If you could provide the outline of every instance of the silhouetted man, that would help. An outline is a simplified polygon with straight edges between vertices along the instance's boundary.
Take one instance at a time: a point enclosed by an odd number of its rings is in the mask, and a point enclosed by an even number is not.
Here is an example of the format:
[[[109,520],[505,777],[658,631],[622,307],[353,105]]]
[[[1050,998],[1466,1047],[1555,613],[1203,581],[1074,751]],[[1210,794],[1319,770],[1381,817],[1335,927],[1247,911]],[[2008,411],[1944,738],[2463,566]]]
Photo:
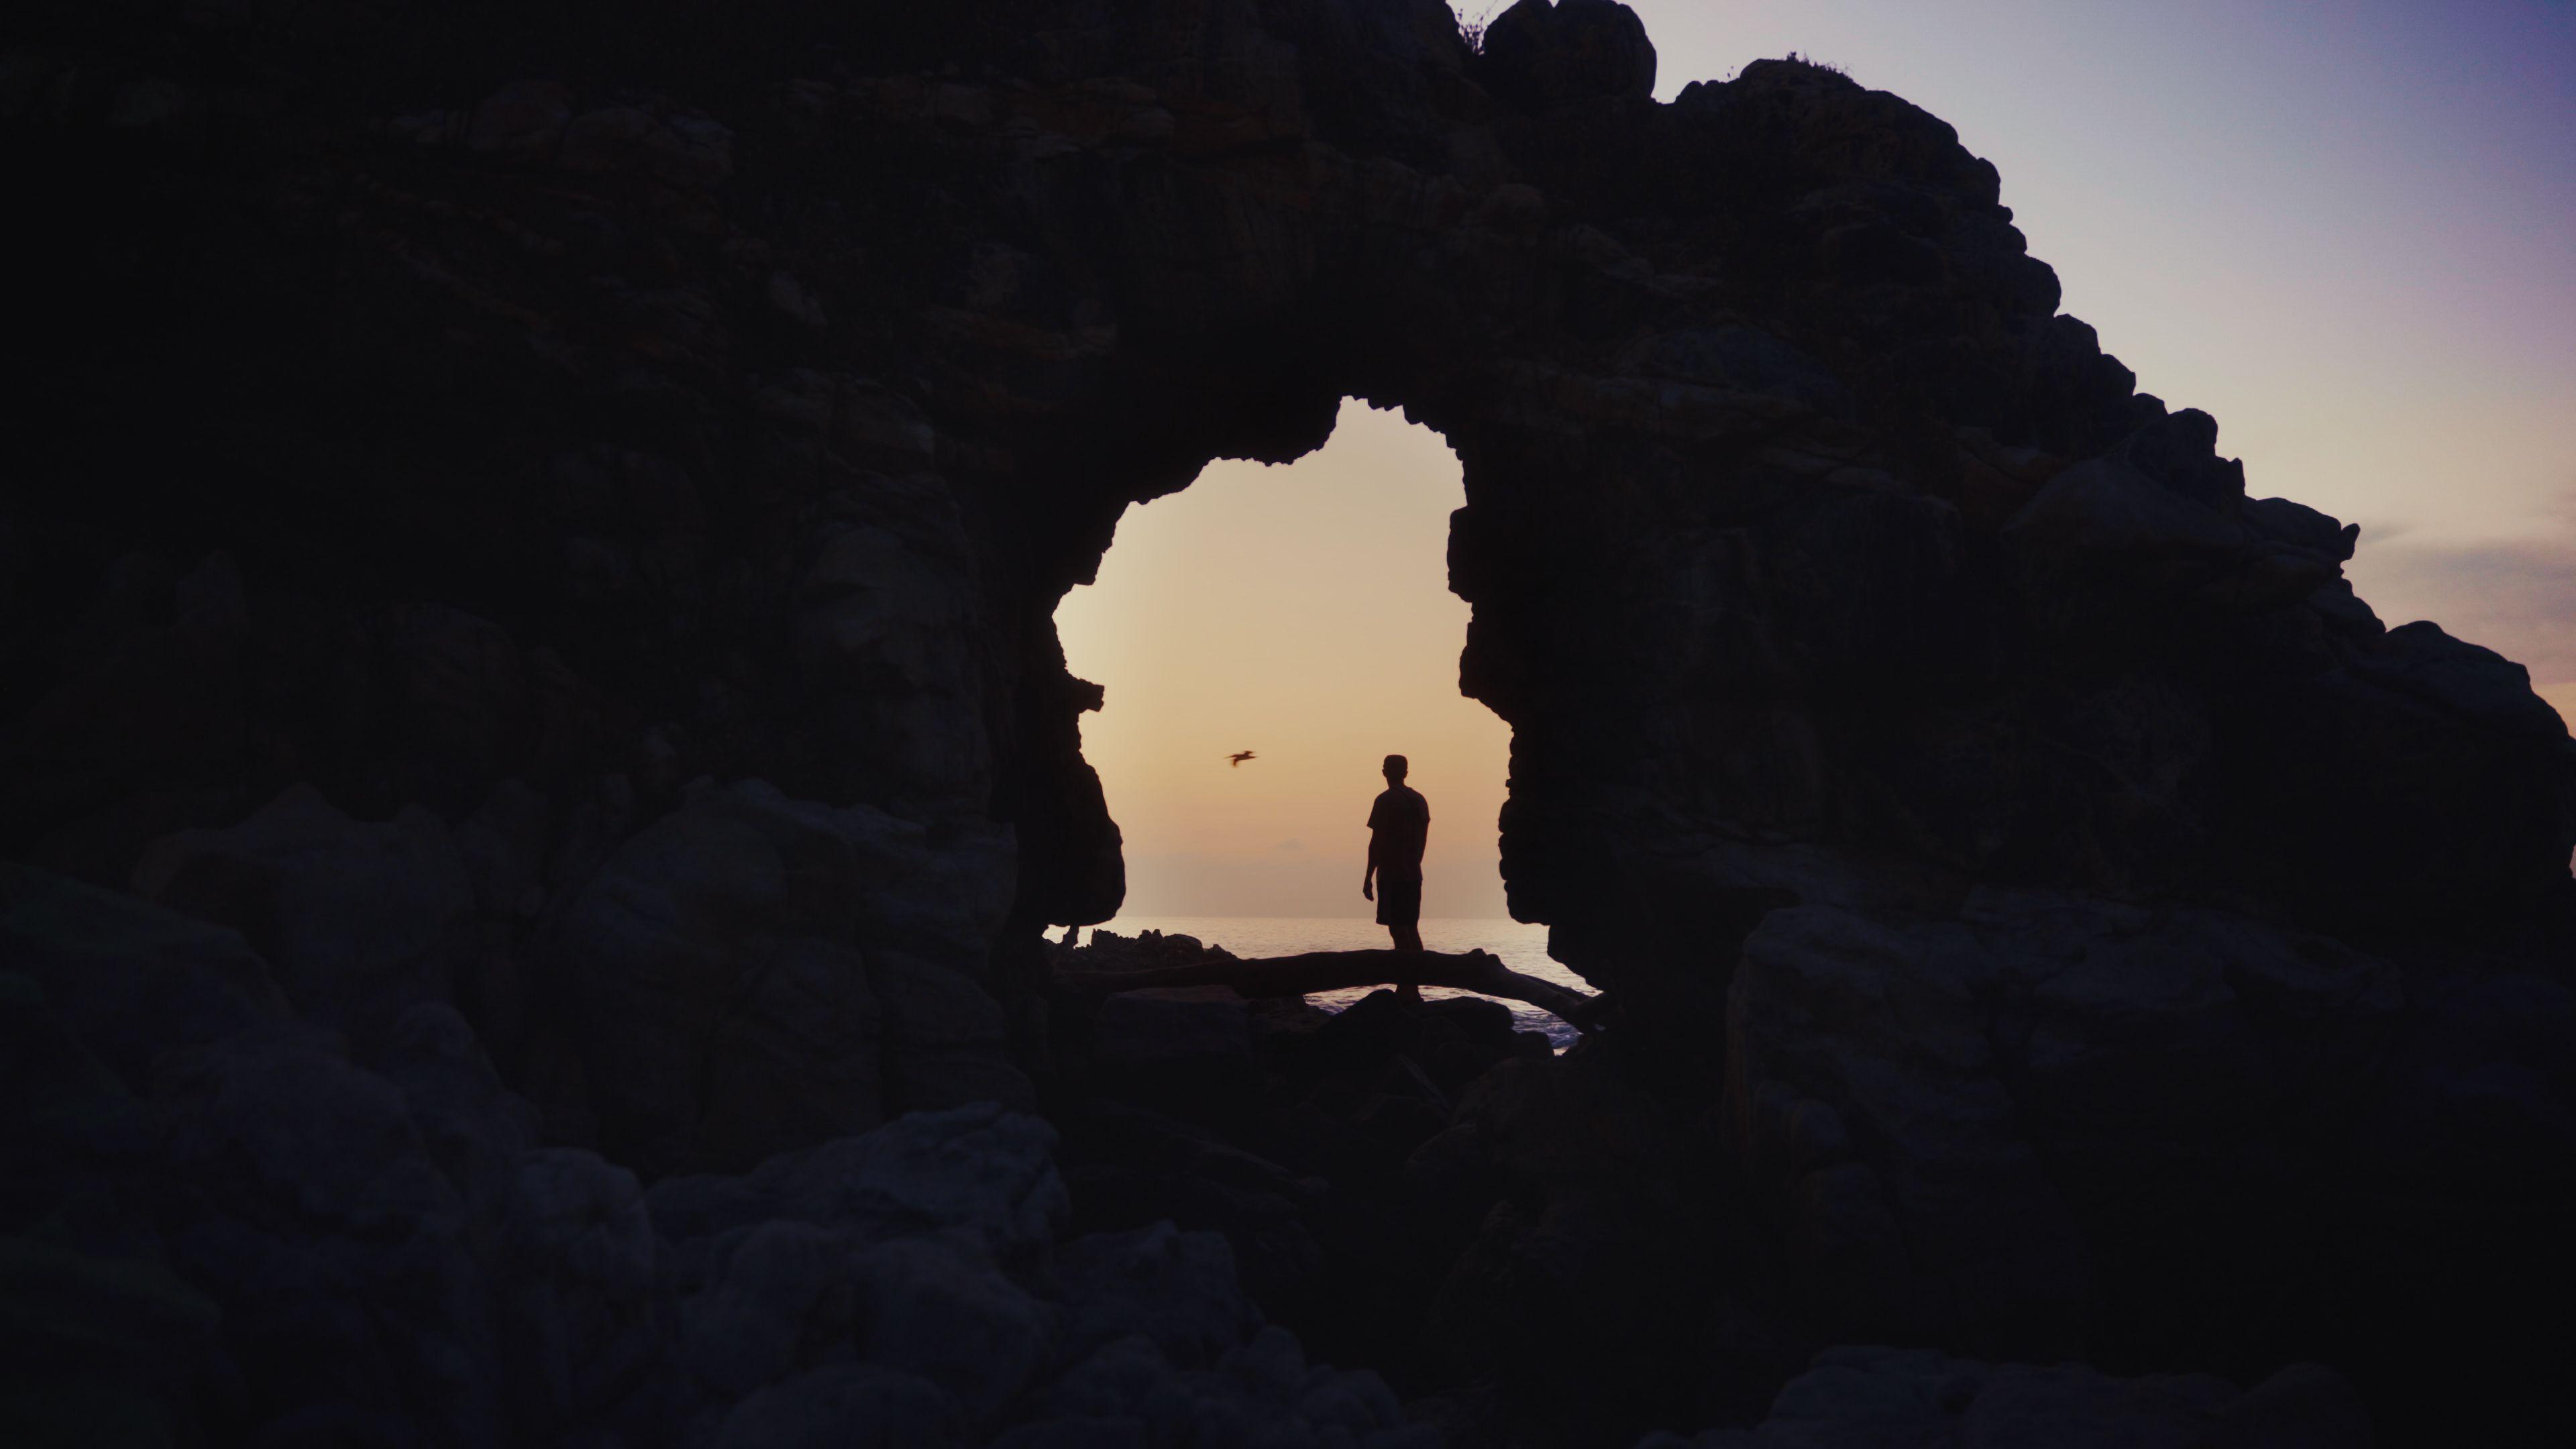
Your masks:
[[[1376,798],[1367,824],[1372,832],[1362,897],[1377,900],[1376,922],[1389,928],[1397,951],[1418,954],[1423,948],[1419,930],[1423,859],[1430,815],[1425,797],[1403,784],[1410,768],[1404,755],[1388,755],[1382,769],[1388,788]],[[1421,995],[1412,970],[1399,965],[1398,1000],[1407,1004],[1420,1003]]]

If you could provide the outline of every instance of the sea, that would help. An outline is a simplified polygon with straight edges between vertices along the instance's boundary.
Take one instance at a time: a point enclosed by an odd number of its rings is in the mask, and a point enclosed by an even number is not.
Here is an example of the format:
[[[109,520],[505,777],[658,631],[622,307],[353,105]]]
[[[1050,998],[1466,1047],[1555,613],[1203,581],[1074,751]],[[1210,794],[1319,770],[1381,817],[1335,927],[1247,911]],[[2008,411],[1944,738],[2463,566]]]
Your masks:
[[[1147,930],[1191,937],[1244,958],[1284,956],[1317,951],[1386,949],[1390,944],[1387,930],[1365,918],[1122,916],[1098,928],[1133,937]],[[1502,919],[1424,919],[1419,923],[1425,949],[1440,952],[1489,951],[1511,969],[1589,994],[1594,988],[1546,954],[1547,926]],[[1519,1030],[1542,1032],[1560,1052],[1577,1038],[1576,1030],[1554,1014],[1520,1001],[1496,998],[1513,1012]],[[1310,994],[1308,1000],[1326,1011],[1337,1011],[1369,994],[1367,988]],[[1424,996],[1435,999],[1478,994],[1447,988],[1425,987]]]

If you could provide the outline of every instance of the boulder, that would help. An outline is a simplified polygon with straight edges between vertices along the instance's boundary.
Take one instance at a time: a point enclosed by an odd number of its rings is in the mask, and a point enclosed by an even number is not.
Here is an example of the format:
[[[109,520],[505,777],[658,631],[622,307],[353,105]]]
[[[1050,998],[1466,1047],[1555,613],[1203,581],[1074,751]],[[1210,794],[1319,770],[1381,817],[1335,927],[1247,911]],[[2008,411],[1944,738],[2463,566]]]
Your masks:
[[[913,1233],[961,1229],[979,1238],[1001,1262],[1019,1263],[1043,1252],[1067,1218],[1066,1193],[1050,1156],[1057,1136],[1043,1121],[986,1104],[908,1115],[875,1131],[771,1159],[743,1177],[687,1176],[658,1183],[649,1196],[657,1230],[672,1239],[707,1238],[774,1218],[811,1224],[873,1240]]]
[[[1076,1240],[1060,1253],[1058,1266],[1066,1297],[1065,1352],[1075,1360],[1118,1340],[1138,1335],[1152,1343],[1165,1359],[1183,1367],[1212,1367],[1226,1348],[1238,1343],[1259,1323],[1258,1313],[1237,1287],[1232,1252],[1224,1238],[1209,1232],[1181,1232],[1164,1223],[1123,1233],[1099,1234]]]
[[[914,1372],[947,1390],[970,1422],[983,1427],[993,1423],[1047,1364],[1054,1342],[1057,1312],[1003,1275],[980,1239],[966,1234],[904,1238],[865,1250],[850,1263],[859,1351],[865,1359]]]
[[[2002,1080],[1972,987],[1918,942],[1844,912],[1800,907],[1772,913],[1747,943],[1729,1002],[1729,1123],[1737,1144],[1776,1186],[1811,1296],[1836,1305],[1827,1318],[1910,1335],[2019,1331],[2041,1351],[2070,1347],[2089,1269],[2075,1225],[2033,1146],[2022,1136],[2017,1105]]]
[[[983,964],[1012,906],[1018,850],[1013,828],[974,818],[944,816],[924,824],[863,804],[837,808],[799,801],[787,805],[846,838],[860,861],[856,905],[861,939],[870,946],[899,951],[970,973]],[[736,788],[767,794],[757,781]]]
[[[1146,989],[1112,993],[1102,1001],[1095,1026],[1094,1049],[1104,1063],[1144,1065],[1205,1059],[1226,1060],[1248,1058],[1252,1050],[1251,1005],[1230,987],[1213,986]]]
[[[766,788],[708,790],[619,846],[557,921],[549,945],[570,1009],[564,1028],[586,1067],[603,1140],[615,1154],[658,1172],[705,1166],[747,1167],[785,1148],[872,1127],[883,1115],[879,1004],[858,948],[855,897],[861,886],[860,859],[844,836]]]
[[[1277,1444],[1286,1449],[1352,1444],[1368,1449],[1430,1449],[1442,1440],[1428,1425],[1404,1425],[1394,1396],[1379,1375],[1306,1365],[1292,1338],[1274,1329],[1256,1336],[1211,1370],[1175,1368],[1150,1338],[1140,1334],[1112,1340],[1075,1366],[1041,1396],[1044,1418],[995,1442],[1023,1446],[1188,1442]]]
[[[505,1087],[465,1018],[445,1003],[420,1003],[397,1018],[373,1060],[374,1070],[401,1090],[410,1124],[433,1160],[464,1201],[469,1218],[481,1224],[498,1221],[519,1177],[521,1156],[537,1143],[541,1124],[537,1108]]]
[[[223,1310],[173,1272],[150,1211],[156,1191],[149,1112],[108,1067],[85,1049],[66,1014],[50,1006],[46,988],[24,974],[0,973],[0,1180],[8,1184],[0,1205],[0,1325],[12,1366],[0,1383],[0,1441],[33,1446],[78,1445],[116,1437],[139,1443],[184,1443],[194,1434],[199,1395],[224,1380]]]
[[[1135,1416],[1054,1418],[1013,1427],[992,1441],[992,1449],[1147,1449],[1151,1442],[1148,1421]]]
[[[1536,112],[1595,99],[1644,99],[1652,93],[1657,55],[1636,12],[1612,0],[1520,0],[1485,24],[1481,46],[1468,73],[1505,104]]]
[[[2252,532],[2273,542],[2306,550],[2338,564],[2349,563],[2356,549],[2360,531],[2358,524],[2346,525],[2320,511],[2286,499],[2270,498],[2245,501],[2239,517]]]
[[[416,1003],[452,1001],[455,981],[473,966],[477,949],[473,890],[445,822],[425,808],[407,807],[385,822],[364,824],[339,811],[309,784],[290,787],[236,827],[178,832],[154,843],[135,869],[135,891],[156,904],[237,930],[265,959],[288,1000],[305,1016],[350,1031],[363,1043]]]
[[[909,475],[863,492],[855,491],[814,529],[814,559],[797,582],[791,637],[793,670],[811,696],[828,702],[809,722],[819,748],[830,752],[827,789],[837,799],[905,798],[980,805],[990,791],[990,754],[982,676],[967,665],[977,624],[977,598],[955,561],[970,550],[952,491],[937,474],[896,467],[892,451],[928,450],[933,437],[909,399],[841,380],[827,452],[837,446],[857,453],[865,466]]]
[[[918,1376],[874,1364],[824,1366],[752,1394],[726,1415],[714,1442],[716,1449],[941,1449],[970,1442],[954,1404],[934,1386]]]
[[[48,1003],[132,1091],[146,1090],[163,1053],[206,1045],[287,1015],[288,1007],[263,962],[236,932],[114,892],[14,864],[0,864],[0,960],[42,986]]]
[[[2197,409],[2187,408],[2151,418],[2106,455],[2153,481],[2157,486],[2224,517],[2239,518],[2245,504],[2243,463],[2217,455],[2219,427],[2215,417]]]
[[[553,1434],[569,1434],[629,1396],[662,1363],[665,1320],[656,1282],[663,1256],[636,1177],[587,1151],[547,1147],[523,1154],[507,1207],[503,1241],[502,1326],[516,1418]]]
[[[1885,1449],[1889,1446],[1955,1446],[1972,1449],[2044,1444],[2072,1449],[2197,1449],[2253,1443],[2362,1449],[2375,1442],[2347,1381],[2315,1365],[2286,1368],[2246,1395],[2213,1375],[2156,1375],[2120,1379],[2083,1366],[1988,1365],[1925,1351],[1873,1347],[1830,1350],[1783,1390],[1767,1416],[1754,1428],[1713,1430],[1690,1439],[1669,1432],[1649,1435],[1635,1449]]]
[[[1261,1072],[1254,1055],[1251,1005],[1230,988],[1218,986],[1138,990],[1110,994],[1100,1003],[1093,1027],[1092,1060],[1104,1086],[1144,1100],[1165,1103],[1191,1116],[1244,1112],[1261,1087]]]
[[[956,969],[897,950],[871,954],[871,975],[885,1013],[889,1043],[887,1078],[894,1105],[908,1111],[938,1110],[969,1103],[991,1102],[1016,1110],[1031,1110],[1036,1104],[1035,1087],[1012,1059],[1008,1022],[999,1004],[970,976]]]
[[[241,1412],[252,1424],[276,1421],[278,1434],[302,1433],[316,1415],[394,1425],[461,1442],[489,1441],[502,1433],[504,1369],[491,1331],[491,1285],[473,1254],[464,1205],[418,1138],[401,1089],[348,1063],[327,1035],[304,1025],[260,1026],[166,1058],[157,1098],[166,1182],[180,1194],[180,1207],[163,1221],[175,1270],[223,1310],[225,1348],[241,1377]]]
[[[2528,670],[2491,650],[2453,638],[2431,621],[2419,621],[2388,630],[2381,646],[2356,658],[2355,672],[2404,696],[2505,733],[2550,742],[2566,740],[2569,730],[2556,711],[2533,692]]]
[[[2523,972],[2441,984],[2419,993],[2384,1059],[2384,1074],[2354,1135],[2357,1148],[2375,1165],[2374,1177],[2436,1194],[2459,1191],[2502,1208],[2504,1215],[2529,1219],[2561,1184],[2576,1185],[2576,1064],[2564,1047],[2576,1027],[2576,986]]]
[[[1319,1277],[1327,1256],[1308,1217],[1321,1205],[1320,1183],[1230,1141],[1226,1129],[1247,1126],[1235,1102],[1216,1124],[1163,1113],[1129,1100],[1094,1099],[1071,1125],[1064,1153],[1077,1233],[1130,1230],[1167,1219],[1183,1229],[1220,1232],[1232,1249],[1247,1292],[1272,1307],[1308,1301],[1305,1295],[1334,1293]],[[1191,1103],[1168,1102],[1175,1112],[1185,1112]]]
[[[2136,907],[2035,890],[1972,896],[1961,924],[1899,927],[1816,906],[1774,912],[1747,943],[1731,1001],[1729,1128],[1792,1246],[1833,1331],[1858,1327],[1920,1339],[2021,1343],[2029,1353],[2071,1352],[2084,1319],[2111,1310],[2136,1332],[2206,1336],[2251,1320],[2231,1304],[2250,1274],[2290,1271],[2304,1191],[2279,1162],[2311,1144],[2306,1122],[2364,1099],[2401,1030],[2404,994],[2390,965],[2330,941],[2215,910]]]
[[[1810,1300],[1831,1304],[1826,1321],[1904,1337],[2021,1332],[2036,1352],[2070,1349],[2090,1269],[2073,1219],[2020,1126],[2019,1111],[1993,1059],[1984,1015],[1970,986],[1921,943],[1847,913],[1801,907],[1772,913],[1747,943],[1729,1001],[1729,1124],[1737,1145],[1770,1184]]]
[[[2125,456],[2112,455],[2078,464],[2055,476],[2002,530],[2030,591],[2032,613],[2057,630],[2075,634],[2136,630],[2140,622],[2121,613],[2145,605],[2170,610],[2185,622],[2276,607],[2307,595],[2337,575],[2334,562],[2299,548],[2260,548],[2241,523],[2189,494],[2166,487]]]
[[[814,1224],[776,1217],[715,1239],[709,1283],[683,1304],[677,1347],[678,1360],[719,1398],[734,1398],[793,1375],[804,1364],[809,1344],[829,1341],[847,1332],[843,1261],[847,1250],[842,1234]]]
[[[606,1142],[658,1171],[745,1167],[779,1151],[862,1130],[890,1114],[992,1100],[1020,1109],[1034,1104],[1034,1089],[1013,1061],[1005,1014],[970,972],[984,961],[1007,900],[1009,832],[961,825],[942,836],[867,806],[837,808],[796,800],[759,780],[695,790],[677,810],[616,847],[554,925],[548,948],[566,977],[572,1011],[564,1028],[583,1058]]]
[[[1693,1389],[1698,1322],[1717,1295],[1721,1231],[1706,1213],[1703,1182],[1712,1165],[1704,1129],[1676,1113],[1625,1072],[1614,1054],[1585,1047],[1564,1055],[1509,1060],[1484,1075],[1458,1104],[1458,1126],[1416,1148],[1411,1160],[1423,1185],[1471,1192],[1482,1182],[1497,1190],[1430,1297],[1426,1315],[1432,1356],[1454,1382],[1497,1377],[1512,1384],[1508,1415],[1551,1426],[1550,1432],[1600,1432],[1600,1426],[1651,1424],[1667,1405],[1688,1401]]]

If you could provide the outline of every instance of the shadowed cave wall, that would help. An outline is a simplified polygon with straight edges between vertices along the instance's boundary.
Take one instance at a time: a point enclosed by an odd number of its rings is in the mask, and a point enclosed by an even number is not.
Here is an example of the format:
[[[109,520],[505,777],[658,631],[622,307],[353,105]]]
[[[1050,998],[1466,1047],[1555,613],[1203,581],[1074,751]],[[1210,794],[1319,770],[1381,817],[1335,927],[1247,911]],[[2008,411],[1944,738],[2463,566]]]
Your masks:
[[[42,8],[9,51],[0,114],[15,191],[44,219],[8,375],[6,852],[20,903],[85,882],[239,933],[289,1006],[377,1071],[418,1046],[420,1007],[453,1007],[546,1140],[591,1146],[648,1176],[735,1170],[923,1108],[1038,1104],[1054,1067],[1040,928],[1115,914],[1120,842],[1074,723],[1099,693],[1064,670],[1051,612],[1096,567],[1120,513],[1225,456],[1285,461],[1321,445],[1346,394],[1438,429],[1465,466],[1449,582],[1475,608],[1460,684],[1514,727],[1503,863],[1513,909],[1616,1001],[1623,1067],[1705,1128],[1778,1250],[1779,1289],[1839,1340],[1880,1337],[1984,1353],[2249,1363],[2331,1339],[2327,1299],[2228,1322],[2243,1271],[2298,1286],[2493,1210],[2524,1244],[2568,1175],[2554,1106],[2487,1110],[2445,1086],[2477,1062],[2564,1087],[2576,750],[2518,667],[2423,623],[2387,629],[2340,579],[2354,533],[2297,503],[2250,497],[2210,418],[2140,393],[2022,246],[1994,174],[1936,118],[1829,71],[1772,61],[1654,103],[1652,47],[1618,5],[1515,6],[1471,55],[1439,3],[994,4],[767,8],[715,30],[683,7],[459,17],[409,8]],[[2444,1257],[2388,1292],[2443,1304]]]

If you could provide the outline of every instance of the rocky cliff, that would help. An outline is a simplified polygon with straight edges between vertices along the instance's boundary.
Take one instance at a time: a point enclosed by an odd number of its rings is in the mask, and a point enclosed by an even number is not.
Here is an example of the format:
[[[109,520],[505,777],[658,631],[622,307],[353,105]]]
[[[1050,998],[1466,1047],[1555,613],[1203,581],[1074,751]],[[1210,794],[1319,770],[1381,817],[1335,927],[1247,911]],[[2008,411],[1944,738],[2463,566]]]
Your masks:
[[[1504,1063],[1357,1197],[1456,1191],[1447,1277],[1389,1311],[1490,1330],[1403,1391],[1504,1401],[1445,1421],[1557,1443],[1755,1418],[1809,1350],[1844,1342],[2254,1380],[2300,1358],[2357,1374],[2386,1425],[2521,1423],[2564,1343],[2482,1310],[2500,1284],[2534,1307],[2574,1289],[2559,1228],[2576,1184],[2576,746],[2517,666],[2423,622],[2387,629],[2340,578],[2354,530],[2248,487],[2209,417],[2138,392],[2015,232],[1994,171],[1933,116],[1822,68],[1766,61],[1658,104],[1643,27],[1608,0],[1521,0],[1471,50],[1438,0],[981,0],[949,5],[163,5],[32,5],[0,36],[0,147],[30,250],[15,272],[0,540],[0,835],[21,1098],[8,1222],[30,1363],[123,1345],[102,1387],[204,1437],[326,1442],[344,1421],[450,1441],[711,1435],[801,1368],[797,1404],[908,1403],[958,1437],[1066,1408],[1031,1387],[1098,1352],[1037,1228],[946,1276],[846,1209],[787,1209],[795,1162],[997,1105],[1089,1122],[1091,1022],[1046,994],[1042,926],[1106,920],[1121,896],[1120,840],[1075,728],[1101,691],[1067,675],[1050,617],[1132,504],[1182,487],[1213,457],[1293,458],[1357,395],[1440,430],[1465,464],[1449,582],[1475,609],[1460,684],[1514,727],[1502,854],[1513,907],[1615,1003],[1581,1061]],[[686,1357],[732,1262],[795,1283],[795,1252],[946,1285],[1034,1365],[1007,1386],[884,1358],[847,1316],[807,1317],[759,1372]],[[1241,1316],[1156,1350],[1172,1374],[1260,1351]],[[1913,1383],[1951,1360],[1852,1360],[1826,1380]],[[749,1176],[727,1230],[672,1185]],[[1408,1432],[1363,1390],[1314,1430]],[[337,1378],[295,1366],[356,1334],[369,1347]],[[784,1226],[773,1263],[730,1245],[772,1217]],[[1652,1364],[1614,1395],[1581,1367]],[[1725,1391],[1665,1388],[1724,1359]]]

